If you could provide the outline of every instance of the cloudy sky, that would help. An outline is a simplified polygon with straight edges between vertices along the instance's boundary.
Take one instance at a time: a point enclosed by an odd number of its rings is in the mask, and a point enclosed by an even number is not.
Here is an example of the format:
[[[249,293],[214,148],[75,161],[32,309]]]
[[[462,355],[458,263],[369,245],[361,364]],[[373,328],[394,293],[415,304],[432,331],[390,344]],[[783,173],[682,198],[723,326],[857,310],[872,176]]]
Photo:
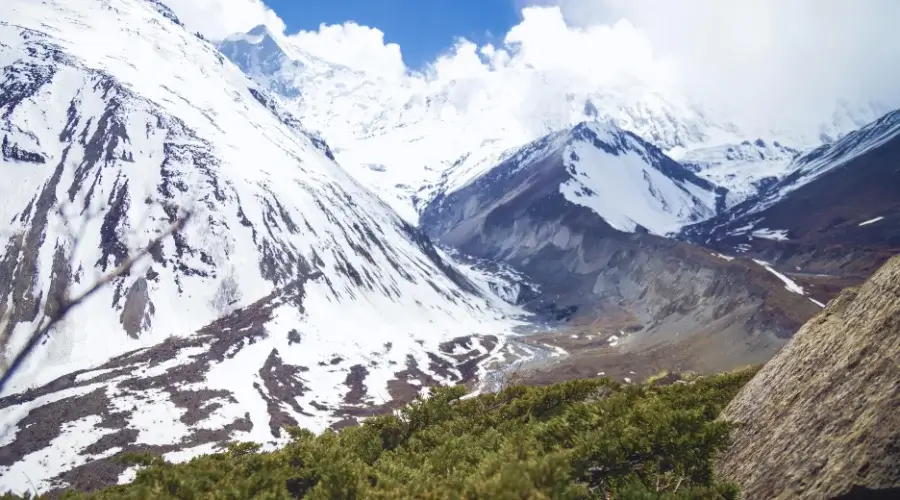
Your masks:
[[[404,77],[411,69],[424,70],[430,78],[493,79],[509,78],[509,85],[517,85],[523,68],[560,76],[576,88],[634,79],[673,88],[704,102],[727,105],[738,113],[776,119],[826,120],[838,98],[854,102],[878,100],[892,107],[900,107],[900,38],[896,34],[900,21],[900,0],[481,0],[491,7],[480,10],[467,0],[446,13],[434,7],[450,3],[428,0],[405,3],[399,0],[342,1],[289,2],[272,0],[274,10],[259,0],[167,0],[167,4],[191,27],[214,39],[261,24],[290,35],[300,47],[325,59],[392,77]],[[341,9],[312,8],[312,4],[341,5]],[[427,22],[421,6],[427,6]]]

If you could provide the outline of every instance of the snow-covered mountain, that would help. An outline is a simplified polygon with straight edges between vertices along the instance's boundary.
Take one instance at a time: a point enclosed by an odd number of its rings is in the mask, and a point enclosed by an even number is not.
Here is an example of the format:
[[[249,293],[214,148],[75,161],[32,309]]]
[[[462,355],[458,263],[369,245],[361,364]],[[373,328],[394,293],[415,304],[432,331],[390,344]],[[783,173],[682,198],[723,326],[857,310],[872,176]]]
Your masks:
[[[726,144],[713,147],[694,149],[676,157],[678,161],[702,177],[717,185],[728,189],[727,206],[733,206],[769,187],[791,172],[793,158],[801,154],[798,150],[775,141],[767,142],[762,139],[748,140],[737,144]]]
[[[753,196],[711,219],[685,228],[683,233],[688,239],[718,248],[724,251],[746,253],[774,260],[790,261],[793,267],[815,266],[819,272],[838,272],[847,265],[864,266],[868,272],[879,266],[892,252],[900,250],[899,216],[900,206],[900,111],[893,111],[837,141],[796,156],[782,171],[779,179]]]
[[[549,133],[567,129],[581,122],[598,119],[612,122],[665,150],[740,138],[733,125],[712,123],[699,107],[662,89],[636,83],[577,92],[566,82],[553,75],[523,76],[522,88],[514,89],[483,82],[445,81],[426,73],[390,80],[318,59],[303,51],[288,38],[259,27],[246,34],[232,35],[218,45],[221,51],[257,81],[281,96],[304,124],[320,132],[333,147],[339,162],[411,221],[416,221],[417,212],[434,193],[443,173],[461,166],[465,169],[494,164],[504,151],[522,146]],[[547,90],[546,101],[534,101],[527,91],[532,84]]]
[[[173,13],[157,2],[142,0],[10,0],[0,4],[0,133],[2,140],[0,203],[0,307],[6,358],[19,349],[30,332],[58,307],[62,291],[77,295],[155,237],[187,209],[194,214],[186,227],[152,249],[148,259],[90,298],[49,335],[0,401],[0,489],[45,489],[100,459],[134,446],[147,446],[165,453],[231,439],[267,442],[279,437],[280,427],[294,422],[317,430],[393,399],[409,398],[429,383],[475,379],[481,362],[499,349],[519,310],[499,299],[481,273],[453,264],[442,251],[335,163],[330,148],[204,40],[184,30]],[[451,342],[464,336],[465,349]]]
[[[701,178],[637,136],[608,123],[587,122],[505,153],[498,164],[472,176],[449,177],[436,197],[421,211],[420,226],[438,242],[487,260],[504,262],[523,272],[541,288],[525,305],[554,329],[543,338],[578,350],[556,368],[557,377],[594,377],[599,371],[647,369],[665,366],[702,366],[709,370],[716,363],[752,363],[772,355],[797,326],[797,321],[820,310],[808,297],[788,290],[776,275],[755,262],[725,257],[706,249],[664,237],[683,224],[708,218],[723,206],[726,191]]]
[[[614,229],[625,232],[647,231],[661,236],[677,231],[682,225],[712,217],[724,201],[726,191],[699,177],[665,155],[661,150],[632,133],[627,132],[608,122],[583,122],[568,130],[550,134],[523,147],[504,152],[496,165],[483,171],[458,169],[450,170],[433,201],[422,214],[421,225],[432,233],[441,232],[437,226],[452,226],[463,221],[471,229],[479,223],[470,216],[483,210],[475,197],[489,204],[514,196],[523,189],[528,189],[533,178],[542,177],[541,189],[556,190],[569,203],[590,209]]]
[[[525,70],[514,89],[499,78],[472,80],[444,77],[434,68],[406,75],[384,76],[330,62],[308,53],[295,40],[261,26],[245,34],[235,34],[218,43],[221,51],[263,86],[278,94],[307,126],[319,132],[333,148],[340,164],[413,223],[421,210],[437,192],[442,176],[453,169],[482,170],[496,164],[505,151],[523,146],[550,133],[565,130],[581,122],[595,120],[610,121],[680,159],[711,166],[703,176],[733,191],[728,203],[733,206],[783,171],[791,152],[830,142],[869,122],[887,110],[877,104],[853,105],[845,101],[837,102],[831,121],[807,130],[789,127],[765,129],[735,119],[722,110],[710,110],[671,89],[635,80],[597,88],[581,88],[563,75]],[[744,141],[765,137],[765,161],[751,163],[742,153],[731,159],[727,149],[745,149]]]

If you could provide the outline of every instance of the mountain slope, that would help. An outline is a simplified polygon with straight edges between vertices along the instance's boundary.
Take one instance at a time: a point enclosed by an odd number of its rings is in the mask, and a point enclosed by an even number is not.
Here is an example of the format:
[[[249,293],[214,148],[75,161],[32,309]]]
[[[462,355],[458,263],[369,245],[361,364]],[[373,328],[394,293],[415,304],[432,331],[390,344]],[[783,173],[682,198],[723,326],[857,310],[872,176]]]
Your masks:
[[[721,459],[717,468],[723,476],[740,484],[746,498],[848,499],[853,498],[895,498],[900,491],[900,393],[900,290],[900,257],[894,257],[860,287],[846,289],[819,314],[800,329],[794,337],[738,394],[722,414],[722,418],[742,424],[734,431],[734,442]]]
[[[865,278],[900,248],[900,143],[900,111],[895,111],[835,142],[797,157],[790,167],[791,173],[758,195],[711,219],[683,229],[684,236],[730,254],[741,253],[772,261],[788,268],[810,273],[849,275]]]
[[[676,230],[681,224],[707,218],[713,215],[725,192],[694,175],[653,146],[634,135],[611,124],[595,122],[584,122],[567,131],[551,134],[524,147],[503,153],[502,162],[485,172],[452,170],[441,190],[421,216],[421,224],[433,234],[440,233],[445,242],[455,245],[454,231],[445,231],[440,228],[465,222],[466,229],[477,223],[471,216],[477,212],[486,213],[484,205],[474,202],[472,197],[477,196],[485,203],[495,203],[513,196],[528,186],[520,180],[542,176],[541,187],[559,193],[568,203],[586,207],[600,216],[612,227],[620,231],[631,232],[641,230],[663,235]]]
[[[149,260],[92,297],[46,339],[0,403],[0,420],[5,431],[0,441],[0,488],[30,489],[23,473],[42,491],[61,481],[97,477],[114,481],[121,468],[99,460],[134,448],[151,447],[185,458],[227,438],[268,442],[279,438],[281,426],[296,423],[316,430],[358,417],[396,399],[410,399],[428,384],[475,380],[483,360],[504,347],[501,337],[519,311],[499,300],[486,283],[475,280],[334,163],[331,150],[205,41],[185,31],[171,12],[158,3],[139,0],[54,0],[40,3],[18,0],[0,4],[0,131],[3,155],[0,172],[9,181],[0,187],[0,218],[5,224],[0,255],[0,307],[8,356],[17,351],[30,331],[59,305],[60,291],[79,293],[168,226],[184,208],[194,213],[187,227],[152,250]]]
[[[631,134],[594,123],[577,126],[569,133],[554,134],[509,154],[504,162],[466,182],[446,181],[456,188],[436,197],[421,214],[421,227],[436,240],[482,258],[502,260],[525,273],[540,286],[540,294],[525,305],[558,331],[538,336],[537,345],[549,343],[589,354],[589,359],[575,354],[560,363],[566,377],[592,376],[599,372],[623,374],[638,368],[628,360],[643,359],[643,366],[672,369],[722,370],[741,364],[766,361],[818,307],[802,294],[792,292],[781,279],[754,261],[723,258],[708,250],[662,237],[667,227],[711,214],[725,194]],[[602,195],[617,200],[619,204],[603,205]],[[653,361],[640,357],[649,352]],[[626,361],[630,367],[619,372]]]

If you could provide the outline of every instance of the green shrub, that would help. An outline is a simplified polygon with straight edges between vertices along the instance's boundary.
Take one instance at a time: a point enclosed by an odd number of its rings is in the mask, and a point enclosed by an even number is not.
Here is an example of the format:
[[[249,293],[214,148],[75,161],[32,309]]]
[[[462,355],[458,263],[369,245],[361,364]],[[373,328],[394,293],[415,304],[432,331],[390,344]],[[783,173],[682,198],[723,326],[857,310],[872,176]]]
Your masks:
[[[729,442],[730,425],[714,419],[754,372],[754,368],[665,386],[618,384],[608,379],[576,380],[545,387],[512,386],[498,393],[463,399],[464,387],[447,387],[433,390],[430,398],[417,400],[396,414],[372,418],[359,426],[319,435],[291,428],[292,441],[283,449],[261,454],[255,444],[235,444],[223,452],[175,465],[153,456],[133,455],[122,458],[143,466],[132,484],[111,487],[94,493],[65,492],[62,498],[75,499],[320,499],[580,499],[584,498],[645,499],[737,499],[737,488],[714,478],[713,459]]]

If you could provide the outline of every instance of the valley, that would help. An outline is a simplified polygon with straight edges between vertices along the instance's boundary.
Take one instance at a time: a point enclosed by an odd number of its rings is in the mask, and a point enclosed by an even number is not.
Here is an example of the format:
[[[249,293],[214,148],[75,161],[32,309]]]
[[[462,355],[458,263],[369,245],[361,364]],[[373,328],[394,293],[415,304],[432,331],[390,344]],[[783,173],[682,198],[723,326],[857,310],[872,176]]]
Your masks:
[[[821,124],[834,138],[802,131],[786,134],[722,122],[683,96],[637,85],[568,93],[564,105],[492,106],[502,89],[490,87],[461,96],[420,74],[399,84],[312,56],[264,26],[214,42],[189,31],[163,0],[9,0],[0,5],[0,178],[12,180],[0,186],[0,351],[5,366],[33,334],[99,280],[109,281],[56,324],[0,394],[0,491],[94,489],[132,479],[136,469],[114,459],[130,452],[152,452],[182,462],[233,441],[255,442],[270,451],[288,443],[287,425],[319,432],[352,426],[427,395],[430,387],[463,384],[472,396],[519,382],[534,385],[605,376],[630,385],[663,372],[715,373],[767,362],[847,287],[860,285],[900,250],[900,110]],[[144,245],[147,258],[121,268]],[[168,237],[163,231],[189,215],[188,222]]]

